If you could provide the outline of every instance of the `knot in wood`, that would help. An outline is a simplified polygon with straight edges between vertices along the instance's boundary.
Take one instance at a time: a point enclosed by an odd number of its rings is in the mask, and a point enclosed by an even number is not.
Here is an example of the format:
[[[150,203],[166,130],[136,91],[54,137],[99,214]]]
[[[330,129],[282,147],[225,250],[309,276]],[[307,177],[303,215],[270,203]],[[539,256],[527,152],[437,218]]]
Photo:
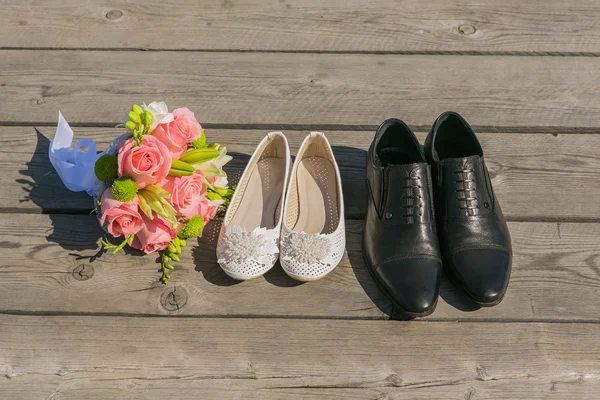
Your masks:
[[[476,28],[473,25],[469,24],[463,24],[458,27],[458,29],[459,33],[465,35],[470,35],[476,32]]]
[[[85,281],[91,279],[94,275],[94,269],[91,265],[81,264],[74,268],[72,274],[74,278],[75,279],[79,281]]]
[[[161,298],[161,304],[164,309],[171,312],[176,312],[181,311],[187,302],[188,296],[187,292],[181,287],[176,286],[172,288],[168,288],[163,294]]]
[[[118,10],[111,10],[106,14],[106,18],[109,20],[116,20],[122,17],[123,14],[122,11]]]

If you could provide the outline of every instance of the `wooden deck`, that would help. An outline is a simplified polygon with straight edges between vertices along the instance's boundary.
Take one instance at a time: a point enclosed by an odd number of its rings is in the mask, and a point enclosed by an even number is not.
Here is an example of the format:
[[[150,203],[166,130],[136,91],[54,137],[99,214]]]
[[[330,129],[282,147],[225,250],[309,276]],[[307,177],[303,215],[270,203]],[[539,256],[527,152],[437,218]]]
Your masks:
[[[167,0],[151,6],[143,0],[20,0],[0,4],[0,399],[567,399],[600,398],[600,84],[600,3],[595,0],[498,1],[402,0]],[[342,172],[346,200],[347,253],[338,268],[321,282],[298,284],[276,267],[262,278],[242,283],[230,280],[216,264],[214,251],[218,222],[212,223],[197,246],[187,246],[168,287],[158,282],[156,257],[99,254],[100,231],[88,195],[67,192],[46,157],[59,109],[75,128],[77,138],[92,137],[102,148],[120,132],[113,128],[130,103],[163,99],[170,107],[187,106],[196,112],[209,137],[227,145],[235,157],[227,171],[238,177],[256,144],[268,130],[284,130],[295,152],[308,130],[323,130],[331,141]],[[416,130],[421,140],[438,114],[446,110],[460,111],[479,133],[496,190],[513,236],[514,264],[509,292],[498,308],[476,309],[450,282],[443,282],[439,305],[430,318],[403,322],[366,272],[360,249],[365,204],[364,161],[375,128],[385,117],[400,117]]]

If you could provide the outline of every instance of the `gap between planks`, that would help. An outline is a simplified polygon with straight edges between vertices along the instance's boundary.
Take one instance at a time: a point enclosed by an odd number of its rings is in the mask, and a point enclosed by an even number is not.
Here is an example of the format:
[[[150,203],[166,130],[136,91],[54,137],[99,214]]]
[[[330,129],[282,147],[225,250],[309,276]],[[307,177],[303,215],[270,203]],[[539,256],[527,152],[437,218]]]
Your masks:
[[[263,124],[243,124],[209,123],[202,123],[203,128],[207,129],[240,130],[267,130],[304,131],[318,130],[327,131],[341,131],[364,132],[375,133],[379,125],[361,124]],[[516,133],[531,134],[551,134],[554,136],[561,134],[600,134],[600,127],[545,126],[503,126],[481,125],[470,125],[475,132],[481,132],[499,134],[512,134]],[[56,127],[57,121],[52,122],[44,121],[40,122],[24,121],[4,121],[0,120],[0,127]],[[79,122],[69,123],[70,127],[87,128],[113,128],[122,123],[116,121],[111,123],[97,122]],[[431,129],[431,125],[417,125],[413,124],[409,127],[415,132],[427,132]]]
[[[582,319],[575,319],[567,320],[548,318],[511,318],[507,319],[485,318],[463,318],[459,319],[455,318],[438,318],[430,316],[426,318],[402,319],[394,318],[393,309],[390,317],[384,318],[370,317],[362,316],[358,317],[327,315],[321,316],[308,315],[250,314],[213,314],[191,315],[163,314],[139,313],[107,312],[71,312],[63,311],[59,312],[45,311],[11,310],[0,310],[0,315],[15,316],[65,317],[86,317],[127,318],[166,318],[189,319],[262,319],[273,320],[271,319],[290,320],[324,320],[347,321],[382,321],[420,323],[443,322],[451,322],[459,324],[480,324],[480,323],[501,324],[546,323],[557,324],[590,324],[595,325],[600,324],[600,320]]]
[[[541,223],[584,223],[600,223],[600,217],[533,217],[509,216],[505,218],[507,222]],[[28,209],[9,207],[0,207],[0,214],[23,214],[27,215],[36,214],[61,215],[92,215],[92,210],[76,209],[65,208],[61,209],[48,208],[42,209]],[[364,215],[345,214],[345,220],[364,220]]]
[[[59,47],[21,47],[1,46],[0,50],[23,51],[58,51],[75,52],[80,51],[133,52],[176,52],[199,53],[255,53],[278,54],[339,54],[382,55],[407,55],[466,56],[472,56],[527,57],[600,57],[600,52],[529,51],[453,51],[441,50],[437,51],[403,50],[388,51],[382,50],[275,50],[253,49],[197,49],[175,48],[137,48],[133,47],[129,48],[108,48],[86,47],[75,48]]]

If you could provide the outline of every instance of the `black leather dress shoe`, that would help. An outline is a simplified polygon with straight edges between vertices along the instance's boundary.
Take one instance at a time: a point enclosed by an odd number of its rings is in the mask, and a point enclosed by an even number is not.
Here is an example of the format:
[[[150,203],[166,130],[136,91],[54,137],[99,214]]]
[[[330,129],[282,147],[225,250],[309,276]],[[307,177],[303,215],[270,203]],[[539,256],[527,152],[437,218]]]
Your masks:
[[[466,292],[475,302],[483,306],[492,306],[500,303],[505,293],[510,277],[512,252],[510,235],[498,201],[492,188],[490,176],[486,167],[481,146],[470,126],[458,113],[446,112],[439,116],[425,142],[425,154],[432,167],[434,182],[435,209],[437,218],[439,237],[445,270]]]
[[[428,315],[433,312],[437,303],[442,267],[434,216],[430,167],[427,163],[417,139],[410,129],[401,120],[389,119],[382,123],[378,129],[367,156],[367,170],[368,202],[363,242],[365,259],[368,269],[390,299],[409,316],[414,317]]]

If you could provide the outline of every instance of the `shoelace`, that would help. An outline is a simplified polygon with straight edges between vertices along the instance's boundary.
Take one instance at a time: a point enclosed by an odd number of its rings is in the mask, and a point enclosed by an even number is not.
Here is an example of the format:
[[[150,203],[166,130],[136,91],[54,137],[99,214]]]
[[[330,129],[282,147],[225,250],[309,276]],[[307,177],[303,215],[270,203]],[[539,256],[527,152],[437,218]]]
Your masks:
[[[479,210],[479,205],[476,190],[476,182],[474,178],[474,169],[463,169],[454,172],[455,176],[456,176],[455,183],[462,186],[458,189],[454,189],[457,193],[457,199],[461,205],[464,201],[464,206],[459,206],[460,210],[465,211],[470,215],[476,215]]]
[[[404,177],[404,182],[403,189],[404,193],[402,196],[402,200],[408,200],[405,202],[403,201],[402,208],[404,209],[404,213],[403,217],[410,218],[417,216],[423,216],[423,211],[422,209],[423,205],[421,192],[420,194],[421,185],[419,180],[421,176],[412,176],[410,177]]]

